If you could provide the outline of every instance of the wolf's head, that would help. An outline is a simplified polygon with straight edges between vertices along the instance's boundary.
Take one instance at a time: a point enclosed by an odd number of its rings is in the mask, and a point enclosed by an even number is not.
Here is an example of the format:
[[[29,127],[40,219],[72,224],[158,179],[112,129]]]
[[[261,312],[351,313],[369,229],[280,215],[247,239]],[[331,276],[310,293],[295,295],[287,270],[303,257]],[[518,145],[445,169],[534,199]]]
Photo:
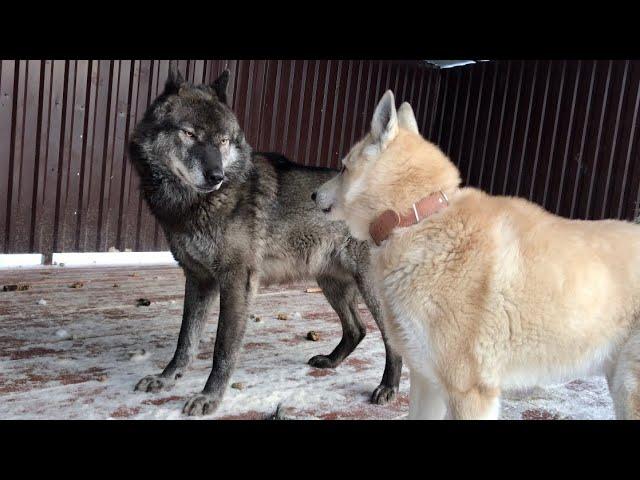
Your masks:
[[[396,111],[393,93],[389,90],[383,95],[374,112],[369,133],[353,147],[342,161],[342,168],[338,175],[321,186],[315,194],[316,203],[332,220],[345,220],[352,234],[358,240],[370,240],[369,225],[379,214],[388,209],[403,211],[425,196],[439,190],[448,191],[457,187],[460,182],[459,172],[453,163],[435,146],[421,137],[411,106],[406,102]]]
[[[164,90],[148,109],[143,119],[136,127],[130,143],[131,157],[142,178],[143,187],[163,183],[179,189],[184,193],[205,194],[218,190],[233,173],[242,171],[251,150],[233,113],[227,104],[226,89],[230,71],[225,71],[210,85],[193,85],[185,82],[181,74],[171,66]]]

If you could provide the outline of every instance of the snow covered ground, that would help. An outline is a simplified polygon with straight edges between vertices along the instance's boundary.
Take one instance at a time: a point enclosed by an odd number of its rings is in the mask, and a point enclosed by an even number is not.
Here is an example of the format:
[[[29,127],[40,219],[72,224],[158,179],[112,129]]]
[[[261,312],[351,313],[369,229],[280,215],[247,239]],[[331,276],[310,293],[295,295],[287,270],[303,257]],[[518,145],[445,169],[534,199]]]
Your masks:
[[[155,266],[82,268],[50,267],[0,271],[0,419],[185,419],[180,410],[189,396],[200,391],[209,373],[217,320],[217,310],[211,315],[194,366],[171,391],[154,394],[134,392],[132,387],[146,374],[159,373],[173,354],[181,319],[184,278],[179,267]],[[261,321],[250,319],[239,364],[231,381],[244,384],[242,389],[229,388],[218,411],[208,418],[241,419],[269,419],[279,406],[281,414],[287,419],[400,419],[408,413],[408,371],[404,369],[399,398],[388,406],[377,406],[369,403],[369,396],[380,380],[384,364],[384,350],[380,335],[368,311],[362,306],[361,311],[367,322],[368,334],[351,356],[334,371],[311,368],[306,362],[313,355],[330,352],[340,339],[340,323],[321,293],[305,293],[311,283],[261,289],[252,311]],[[560,385],[523,392],[507,392],[502,403],[502,419],[612,419],[613,410],[604,378],[587,378]],[[3,292],[2,285],[25,284],[29,289]],[[310,330],[318,331],[320,338],[316,342],[305,339]],[[136,306],[139,298],[150,299],[150,306]],[[278,320],[278,313],[286,313],[288,320]]]

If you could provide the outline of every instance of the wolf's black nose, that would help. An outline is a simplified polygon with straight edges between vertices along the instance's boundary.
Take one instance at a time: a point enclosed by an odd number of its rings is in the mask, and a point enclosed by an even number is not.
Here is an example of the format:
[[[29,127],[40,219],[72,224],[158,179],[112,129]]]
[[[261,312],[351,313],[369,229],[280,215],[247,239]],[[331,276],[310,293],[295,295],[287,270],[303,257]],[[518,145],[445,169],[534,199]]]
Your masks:
[[[311,198],[314,202],[316,199],[316,192],[313,192],[311,196]]]
[[[210,172],[206,172],[205,177],[208,182],[212,184],[216,184],[221,182],[224,178],[224,174],[222,172],[214,171],[208,171]]]

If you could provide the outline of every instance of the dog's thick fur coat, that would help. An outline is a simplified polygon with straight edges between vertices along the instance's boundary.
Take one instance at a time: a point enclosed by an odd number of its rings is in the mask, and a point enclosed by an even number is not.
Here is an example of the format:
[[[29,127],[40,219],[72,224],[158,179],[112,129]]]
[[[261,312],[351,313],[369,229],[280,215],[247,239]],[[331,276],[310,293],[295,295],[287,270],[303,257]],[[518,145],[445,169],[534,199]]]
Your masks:
[[[343,328],[343,337],[332,353],[313,357],[308,363],[319,368],[334,368],[349,355],[365,335],[365,326],[358,312],[358,292],[382,329],[382,315],[368,272],[368,245],[350,238],[346,225],[328,221],[314,205],[310,194],[333,175],[332,170],[297,166],[278,154],[253,153],[232,111],[226,104],[227,71],[212,86],[186,84],[178,74],[172,71],[164,91],[149,108],[133,134],[130,147],[130,156],[140,176],[144,198],[163,229],[173,254],[185,272],[186,280],[183,318],[175,355],[161,374],[145,377],[135,386],[138,391],[155,391],[168,388],[184,373],[197,351],[200,337],[211,306],[219,294],[220,312],[213,356],[213,368],[202,393],[187,401],[183,411],[190,416],[213,413],[221,401],[234,368],[241,345],[251,302],[258,285],[312,278],[316,279],[328,301],[338,314]],[[402,360],[388,348],[382,383],[373,393],[372,402],[384,403],[394,398],[399,385]]]
[[[594,221],[569,220],[552,214],[524,199],[492,196],[474,188],[459,188],[460,178],[457,168],[437,147],[420,136],[410,106],[405,102],[397,112],[389,90],[376,107],[370,133],[353,147],[343,161],[346,170],[319,189],[316,202],[335,219],[345,220],[356,239],[369,240],[368,225],[386,209],[405,211],[423,197],[442,190],[449,198],[450,206],[415,225],[394,230],[386,241],[371,250],[374,274],[386,310],[385,323],[393,345],[410,367],[410,418],[493,419],[499,416],[499,401],[502,389],[566,381],[586,374],[606,374],[618,418],[640,418],[640,226],[628,222],[612,220]]]

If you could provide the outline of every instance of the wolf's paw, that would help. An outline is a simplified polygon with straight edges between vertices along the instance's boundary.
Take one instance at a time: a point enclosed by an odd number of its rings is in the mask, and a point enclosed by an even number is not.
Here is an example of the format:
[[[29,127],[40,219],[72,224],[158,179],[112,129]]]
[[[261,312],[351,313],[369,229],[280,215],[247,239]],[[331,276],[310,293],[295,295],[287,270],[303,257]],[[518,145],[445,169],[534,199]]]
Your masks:
[[[371,402],[380,405],[384,405],[393,401],[396,397],[398,391],[398,387],[392,387],[383,385],[379,385],[374,391],[371,397]]]
[[[150,392],[157,392],[171,388],[175,383],[175,381],[169,378],[163,377],[159,375],[150,375],[141,379],[136,385],[134,389],[135,391]]]
[[[221,398],[217,396],[204,394],[198,394],[188,400],[185,405],[182,412],[189,416],[199,416],[208,415],[214,413],[220,402]]]
[[[309,359],[308,364],[316,368],[335,368],[339,362],[332,361],[328,356],[322,355],[317,355]]]

